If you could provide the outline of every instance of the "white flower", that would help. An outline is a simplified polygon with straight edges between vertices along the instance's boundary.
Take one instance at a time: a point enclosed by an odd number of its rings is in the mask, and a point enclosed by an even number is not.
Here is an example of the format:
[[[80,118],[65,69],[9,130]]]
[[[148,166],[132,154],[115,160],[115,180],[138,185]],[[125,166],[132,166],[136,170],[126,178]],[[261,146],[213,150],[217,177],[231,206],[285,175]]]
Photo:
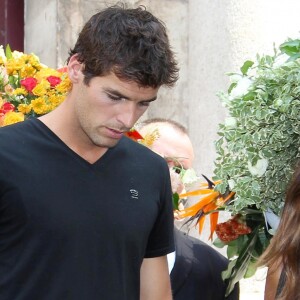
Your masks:
[[[262,158],[257,161],[256,165],[253,166],[250,161],[249,163],[248,161],[248,168],[250,172],[253,176],[261,177],[266,171],[268,166],[268,160],[266,158]]]
[[[245,77],[242,77],[238,82],[237,80],[237,85],[232,89],[230,95],[234,98],[240,97],[244,95],[248,92],[249,88],[252,84],[252,82],[249,78]]]
[[[283,104],[283,100],[281,99],[276,99],[274,102],[274,107],[278,108],[282,106]]]
[[[232,129],[236,127],[237,123],[237,121],[235,117],[230,117],[226,118],[224,122],[225,126],[229,129]]]
[[[243,76],[240,74],[234,73],[236,74],[231,74],[229,78],[231,83],[236,83],[240,80],[241,80]]]
[[[278,67],[279,67],[285,63],[287,62],[287,60],[291,57],[284,53],[282,54],[277,57],[276,58],[273,65],[275,68]]]
[[[276,231],[280,222],[280,217],[274,214],[273,211],[271,211],[268,207],[268,210],[264,212],[265,219],[268,224],[270,225],[274,232]]]
[[[12,58],[17,59],[23,56],[25,54],[19,51],[15,50],[12,52],[12,55],[14,57]]]
[[[2,45],[0,45],[0,56],[5,63],[7,59],[6,60],[6,56]]]
[[[184,173],[184,174],[181,179],[182,179],[182,181],[184,185],[187,184],[191,184],[197,181],[200,178],[198,178],[194,169],[187,169]]]
[[[228,182],[229,189],[232,191],[235,185],[235,181],[232,179],[230,179],[226,182]]]

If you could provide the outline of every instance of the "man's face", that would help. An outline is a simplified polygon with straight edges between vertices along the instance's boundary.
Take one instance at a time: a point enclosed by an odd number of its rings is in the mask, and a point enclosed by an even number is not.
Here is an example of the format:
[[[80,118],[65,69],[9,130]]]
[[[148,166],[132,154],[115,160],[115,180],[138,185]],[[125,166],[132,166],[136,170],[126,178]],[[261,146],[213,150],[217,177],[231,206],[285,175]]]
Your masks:
[[[150,124],[139,130],[142,135],[148,133],[152,132],[157,129],[159,133],[159,137],[152,144],[151,149],[166,158],[168,163],[169,167],[181,167],[185,169],[193,168],[192,167],[194,159],[194,154],[193,147],[189,138],[187,135],[175,129],[171,126],[167,124],[161,123],[156,124]]]
[[[178,172],[182,169],[191,169],[194,159],[194,154],[193,147],[189,138],[187,134],[181,132],[177,129],[168,124],[162,123],[153,123],[145,126],[139,130],[140,134],[145,136],[152,133],[157,129],[159,136],[152,144],[151,149],[162,156],[166,159],[170,169],[170,173],[173,193],[177,193],[179,194],[184,190],[184,186],[181,180]]]
[[[109,148],[115,146],[122,136],[124,132],[128,131],[136,122],[147,109],[150,103],[156,99],[158,88],[156,89],[149,87],[140,87],[137,83],[121,80],[112,73],[106,76],[92,78],[88,86],[83,83],[83,74],[79,70],[79,79],[73,87],[72,92],[74,100],[74,110],[78,128],[78,134],[82,134],[82,138],[88,142],[100,147]]]

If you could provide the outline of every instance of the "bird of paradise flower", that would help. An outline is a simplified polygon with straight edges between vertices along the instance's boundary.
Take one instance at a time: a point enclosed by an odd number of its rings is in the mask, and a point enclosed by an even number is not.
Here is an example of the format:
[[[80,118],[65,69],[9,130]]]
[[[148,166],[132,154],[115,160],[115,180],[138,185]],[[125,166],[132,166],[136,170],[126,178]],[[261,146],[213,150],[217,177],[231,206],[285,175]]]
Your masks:
[[[179,195],[179,199],[182,199],[193,196],[202,196],[199,201],[195,204],[182,210],[177,212],[179,218],[182,219],[189,217],[189,219],[183,224],[190,224],[196,221],[194,226],[198,226],[199,233],[201,234],[204,224],[205,218],[208,214],[210,218],[210,234],[209,239],[212,240],[218,222],[219,212],[219,208],[225,205],[231,199],[232,199],[235,193],[230,191],[225,194],[221,194],[217,191],[214,190],[215,185],[219,184],[222,181],[216,181],[214,182],[208,179],[206,176],[202,175],[206,181],[201,183],[198,189],[184,193]]]

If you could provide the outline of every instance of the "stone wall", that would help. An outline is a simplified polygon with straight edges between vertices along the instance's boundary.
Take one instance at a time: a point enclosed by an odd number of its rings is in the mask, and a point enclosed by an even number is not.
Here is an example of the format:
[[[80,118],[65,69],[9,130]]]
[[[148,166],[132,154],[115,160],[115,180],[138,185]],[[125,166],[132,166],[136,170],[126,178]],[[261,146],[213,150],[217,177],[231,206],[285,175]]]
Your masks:
[[[158,0],[139,1],[128,0],[128,4],[134,6],[142,4],[166,23],[172,45],[176,53],[181,68],[179,81],[174,89],[161,89],[159,96],[159,100],[150,108],[145,117],[160,117],[173,118],[187,126],[194,144],[197,158],[194,166],[198,172],[211,176],[213,172],[213,162],[215,154],[213,141],[217,138],[217,125],[225,119],[226,112],[217,98],[216,93],[227,88],[228,80],[224,73],[238,70],[245,59],[254,59],[256,53],[272,53],[273,43],[279,44],[289,37],[299,36],[300,20],[298,13],[300,6],[300,1],[294,0],[287,0],[283,2],[279,0]],[[98,10],[116,1],[68,0],[25,0],[25,46],[26,52],[34,52],[40,57],[42,62],[54,67],[62,66],[68,55],[68,51],[73,45],[82,26],[88,18]]]

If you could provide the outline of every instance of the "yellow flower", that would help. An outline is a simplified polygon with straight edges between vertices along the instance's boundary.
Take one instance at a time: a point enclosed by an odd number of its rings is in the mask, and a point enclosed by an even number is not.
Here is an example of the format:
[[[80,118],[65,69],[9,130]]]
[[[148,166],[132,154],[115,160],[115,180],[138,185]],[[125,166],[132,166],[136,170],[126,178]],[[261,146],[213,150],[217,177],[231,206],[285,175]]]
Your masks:
[[[24,65],[22,69],[20,70],[20,74],[21,78],[25,78],[34,76],[37,71],[36,70],[32,65]]]
[[[32,106],[31,104],[19,104],[18,107],[18,111],[24,114],[25,115],[29,114],[31,112]]]
[[[152,131],[153,132],[147,133],[144,137],[143,135],[143,140],[140,141],[142,144],[148,147],[151,147],[156,139],[158,139],[160,135],[158,130],[157,128]]]
[[[49,106],[51,107],[51,111],[52,110],[58,106],[58,105],[62,103],[65,98],[65,96],[63,95],[52,95],[48,98]]]
[[[33,94],[40,97],[46,94],[47,93],[47,89],[51,88],[50,87],[50,83],[46,80],[42,80],[39,84],[37,84],[35,88],[32,91]]]
[[[60,93],[64,94],[70,91],[72,86],[71,79],[70,81],[69,77],[67,77],[63,79],[61,83],[56,86],[56,90]]]
[[[44,114],[48,112],[49,112],[49,106],[48,106],[43,98],[39,97],[31,101],[32,110],[37,114],[40,115]]]
[[[42,68],[42,64],[40,63],[39,59],[36,55],[32,54],[31,54],[26,58],[28,58],[28,62],[27,63],[33,66],[35,69],[40,70]]]
[[[52,76],[61,77],[61,73],[54,69],[48,68],[42,68],[36,73],[35,77],[38,81],[42,81],[40,80],[47,78],[48,76]]]
[[[20,112],[8,112],[4,115],[3,120],[3,126],[4,126],[12,124],[19,122],[24,121],[24,114]]]
[[[14,95],[27,95],[28,93],[26,89],[22,88],[17,88],[11,93]]]
[[[7,59],[6,66],[7,74],[9,75],[13,75],[17,74],[17,70],[18,72],[22,67],[23,65],[21,61],[19,60],[9,59],[8,61]]]

